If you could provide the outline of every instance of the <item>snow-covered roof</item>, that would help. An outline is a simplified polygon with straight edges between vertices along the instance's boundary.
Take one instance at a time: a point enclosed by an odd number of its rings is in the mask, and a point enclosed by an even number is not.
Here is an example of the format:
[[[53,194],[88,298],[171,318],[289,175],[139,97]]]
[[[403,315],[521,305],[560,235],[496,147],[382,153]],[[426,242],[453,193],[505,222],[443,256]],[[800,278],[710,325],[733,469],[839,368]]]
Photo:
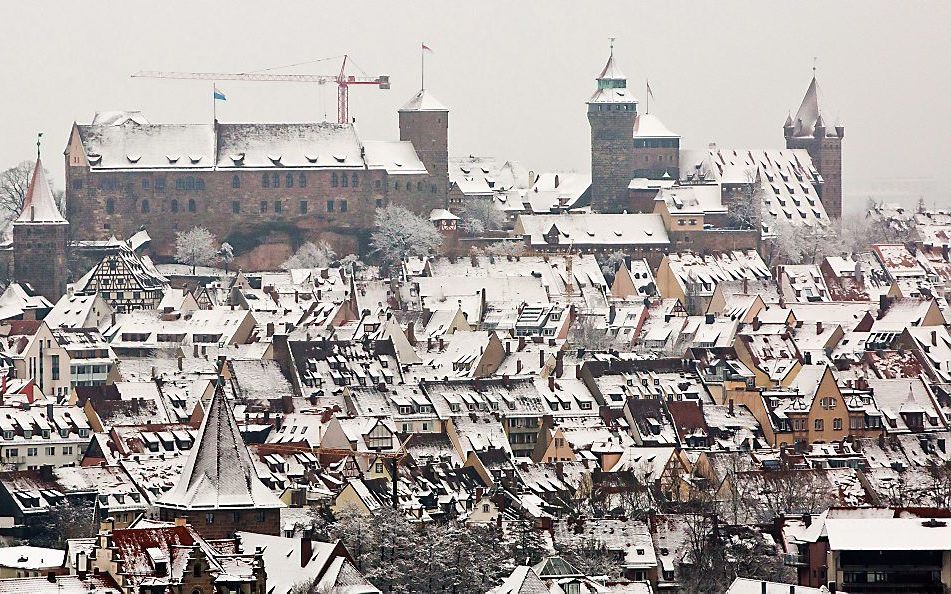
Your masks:
[[[648,113],[641,113],[636,117],[634,127],[634,138],[679,138],[680,136],[667,128],[656,115]]]
[[[260,481],[221,386],[219,384],[200,429],[196,445],[191,452],[176,486],[158,501],[159,506],[183,510],[210,509],[254,509],[283,507],[283,503]]]
[[[552,244],[587,246],[669,245],[670,242],[661,215],[652,213],[618,214],[585,213],[581,214],[537,215],[521,215],[515,229],[521,229],[523,235],[527,235],[532,246]]]
[[[920,518],[826,518],[824,529],[828,537],[830,549],[836,551],[951,551],[951,528],[945,520],[935,522]],[[870,538],[870,534],[880,536]]]
[[[14,224],[32,223],[43,224],[68,224],[56,205],[50,186],[45,174],[41,159],[37,159],[27,192],[25,196],[22,209]]]
[[[401,107],[399,111],[448,111],[448,109],[429,92],[425,89],[421,89],[418,93],[411,98],[408,102]]]

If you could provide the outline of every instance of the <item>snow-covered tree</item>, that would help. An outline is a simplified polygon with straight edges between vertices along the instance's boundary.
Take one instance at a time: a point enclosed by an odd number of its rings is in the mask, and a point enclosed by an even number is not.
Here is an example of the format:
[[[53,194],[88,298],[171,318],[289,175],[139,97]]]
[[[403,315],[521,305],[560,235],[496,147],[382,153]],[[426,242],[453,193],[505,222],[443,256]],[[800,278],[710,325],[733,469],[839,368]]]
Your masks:
[[[285,270],[298,269],[323,268],[328,267],[336,258],[336,254],[329,244],[325,240],[318,243],[307,242],[302,245],[296,252],[281,265],[281,268]]]
[[[178,262],[192,267],[192,274],[195,274],[197,266],[207,266],[213,264],[219,256],[214,235],[204,227],[197,226],[185,232],[179,232],[176,236],[176,247],[175,258]]]
[[[497,208],[492,198],[471,198],[466,199],[460,213],[462,228],[467,232],[473,234],[480,234],[488,230],[498,230],[503,228],[506,221],[505,214]]]
[[[610,253],[599,256],[598,261],[602,273],[609,284],[612,283],[619,269],[622,265],[626,265],[627,257],[623,251],[617,250]]]
[[[234,250],[232,245],[227,242],[223,242],[218,250],[218,254],[222,262],[225,266],[226,271],[230,265],[234,260]]]
[[[500,257],[509,256],[519,256],[525,254],[525,244],[517,241],[499,241],[489,245],[484,248],[484,253],[487,255]]]
[[[371,236],[371,247],[386,266],[393,266],[407,258],[427,256],[436,252],[442,244],[442,237],[430,221],[413,213],[405,208],[397,206],[389,206],[377,211],[374,230]]]

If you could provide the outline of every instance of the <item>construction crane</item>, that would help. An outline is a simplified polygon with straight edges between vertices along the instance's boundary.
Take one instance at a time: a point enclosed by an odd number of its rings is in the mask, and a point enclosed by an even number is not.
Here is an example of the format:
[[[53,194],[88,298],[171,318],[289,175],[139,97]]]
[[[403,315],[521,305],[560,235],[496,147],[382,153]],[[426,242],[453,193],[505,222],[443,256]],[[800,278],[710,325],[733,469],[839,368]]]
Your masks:
[[[335,76],[329,75],[299,74],[279,74],[268,72],[228,73],[141,71],[132,75],[133,78],[179,79],[188,80],[205,80],[214,81],[231,80],[265,82],[295,82],[299,83],[315,82],[319,84],[336,83],[338,91],[338,123],[349,123],[349,86],[354,85],[375,85],[384,90],[390,89],[390,80],[388,75],[366,76],[353,76],[346,73],[348,56],[344,54],[339,74]]]

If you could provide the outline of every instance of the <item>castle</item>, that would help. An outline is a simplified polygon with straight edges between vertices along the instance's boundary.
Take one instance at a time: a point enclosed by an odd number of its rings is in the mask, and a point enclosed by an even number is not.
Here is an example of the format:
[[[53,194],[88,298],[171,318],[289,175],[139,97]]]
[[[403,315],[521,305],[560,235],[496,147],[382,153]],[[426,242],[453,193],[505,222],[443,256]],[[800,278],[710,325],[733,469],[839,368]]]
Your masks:
[[[306,241],[327,240],[341,253],[358,250],[372,227],[376,210],[393,203],[427,216],[433,208],[444,208],[448,191],[448,110],[423,88],[399,110],[399,141],[363,141],[353,124],[321,123],[257,123],[153,124],[139,112],[98,113],[91,124],[74,124],[65,150],[68,217],[79,240],[106,240],[113,236],[126,238],[143,226],[149,230],[157,257],[172,258],[176,234],[201,224],[221,241],[230,243],[239,255],[276,246],[285,253],[264,253],[257,261],[260,266],[277,266],[297,246]]]
[[[655,115],[638,111],[638,101],[627,87],[627,79],[616,63],[612,45],[611,53],[605,66],[597,77],[597,88],[587,102],[587,112],[591,133],[591,201],[593,210],[606,213],[630,210],[629,185],[633,178],[682,180],[693,172],[682,170],[681,136],[669,131]],[[787,150],[805,149],[817,174],[817,191],[828,218],[839,219],[842,212],[841,153],[845,130],[842,124],[827,128],[817,81],[814,75],[795,117],[789,115],[784,125],[785,146]]]

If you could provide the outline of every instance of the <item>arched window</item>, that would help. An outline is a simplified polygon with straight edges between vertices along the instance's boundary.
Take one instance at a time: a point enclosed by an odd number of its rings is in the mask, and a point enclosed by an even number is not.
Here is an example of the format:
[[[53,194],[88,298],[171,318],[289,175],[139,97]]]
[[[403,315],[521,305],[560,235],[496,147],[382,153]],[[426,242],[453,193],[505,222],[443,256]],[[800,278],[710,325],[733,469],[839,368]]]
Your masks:
[[[305,173],[300,173],[299,176],[298,182],[298,186],[303,188],[308,186],[307,185],[307,178]]]
[[[236,189],[241,187],[240,186],[240,180],[239,176],[235,175],[232,179],[232,187]]]
[[[344,187],[348,187],[349,178],[347,174],[343,173],[341,176],[341,186]]]
[[[423,182],[419,181],[418,183],[417,181],[417,190],[418,192],[422,192],[423,190]]]
[[[187,208],[189,212],[194,213],[195,213],[197,209],[196,206],[196,201],[193,199],[189,199]]]
[[[172,213],[177,213],[179,210],[179,204],[177,200],[178,199],[172,199],[170,205],[170,209]]]
[[[150,211],[150,204],[148,200],[144,199],[141,203],[141,212],[145,214],[149,213]]]
[[[359,183],[359,178],[357,173],[353,173],[351,179],[351,184],[354,188],[358,187]]]
[[[269,186],[269,174],[265,172],[262,176],[262,187],[264,188],[268,188]]]
[[[266,200],[262,200],[259,207],[260,213],[266,213],[267,211],[268,203]]]
[[[294,187],[294,174],[292,173],[288,173],[286,174],[285,183],[285,187],[290,188]]]
[[[331,178],[331,186],[333,187],[337,187],[338,185],[338,176],[336,172],[333,172]]]
[[[112,197],[106,199],[106,211],[109,215],[110,214],[114,213],[115,209],[115,201]]]
[[[398,190],[397,191],[400,189],[400,185],[399,181],[395,181],[394,184],[394,190]]]
[[[279,188],[280,186],[280,174],[276,173],[272,173],[272,187],[275,188]]]

